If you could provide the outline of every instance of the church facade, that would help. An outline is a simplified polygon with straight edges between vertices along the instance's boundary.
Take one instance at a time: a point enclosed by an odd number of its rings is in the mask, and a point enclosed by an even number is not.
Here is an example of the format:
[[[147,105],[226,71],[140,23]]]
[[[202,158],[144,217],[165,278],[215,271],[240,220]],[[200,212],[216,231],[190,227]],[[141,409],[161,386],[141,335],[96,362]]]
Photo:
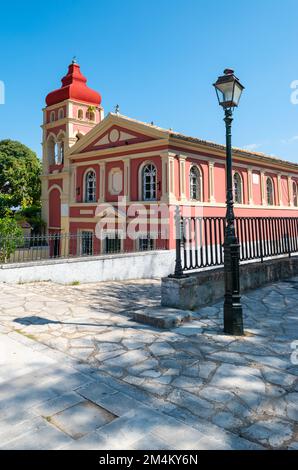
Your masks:
[[[43,111],[43,148],[42,209],[49,233],[80,234],[82,246],[75,249],[91,251],[86,240],[95,235],[98,253],[107,253],[114,251],[175,247],[174,212],[178,205],[182,214],[219,217],[225,215],[225,146],[187,136],[121,115],[117,112],[104,116],[100,94],[88,87],[77,63],[73,61],[62,81],[62,86],[47,95],[46,106]],[[235,211],[236,216],[269,217],[298,217],[298,165],[262,154],[233,148],[233,172]],[[139,226],[133,237],[122,234],[133,224]],[[156,233],[148,233],[148,218]],[[114,225],[99,222],[110,220],[112,214],[114,218]]]

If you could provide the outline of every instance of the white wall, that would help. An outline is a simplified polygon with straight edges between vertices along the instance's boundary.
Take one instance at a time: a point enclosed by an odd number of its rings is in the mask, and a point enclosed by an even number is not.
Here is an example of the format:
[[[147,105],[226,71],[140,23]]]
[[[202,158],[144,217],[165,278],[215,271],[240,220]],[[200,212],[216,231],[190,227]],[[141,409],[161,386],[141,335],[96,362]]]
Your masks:
[[[78,281],[81,283],[118,280],[117,281],[134,279],[151,278],[159,278],[174,273],[175,257],[175,250],[171,251],[156,251],[140,253],[134,253],[92,257],[93,258],[81,258],[62,260],[50,260],[27,263],[10,264],[0,266],[0,282],[15,283],[23,282],[44,281],[48,280],[62,284],[66,284]]]

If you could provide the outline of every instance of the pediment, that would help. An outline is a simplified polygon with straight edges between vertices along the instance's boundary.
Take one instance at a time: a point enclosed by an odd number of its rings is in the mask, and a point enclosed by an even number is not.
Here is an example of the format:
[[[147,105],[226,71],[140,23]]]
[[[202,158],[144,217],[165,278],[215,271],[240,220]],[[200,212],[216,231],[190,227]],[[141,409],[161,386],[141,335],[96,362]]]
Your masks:
[[[82,151],[85,152],[96,150],[101,150],[107,148],[116,147],[149,141],[153,138],[116,125],[112,126],[106,131],[101,135],[98,136]]]
[[[70,154],[78,154],[85,153],[118,147],[127,146],[135,144],[157,140],[163,138],[168,138],[167,132],[145,123],[133,120],[124,116],[118,116],[114,114],[109,114],[102,122],[97,125],[88,133],[77,142],[70,150]]]

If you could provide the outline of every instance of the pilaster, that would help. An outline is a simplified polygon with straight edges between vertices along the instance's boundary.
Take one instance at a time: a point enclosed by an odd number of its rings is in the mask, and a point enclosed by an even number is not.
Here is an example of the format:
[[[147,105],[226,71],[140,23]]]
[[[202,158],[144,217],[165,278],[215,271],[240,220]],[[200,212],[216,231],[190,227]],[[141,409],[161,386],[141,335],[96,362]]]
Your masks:
[[[208,201],[212,203],[213,202],[215,201],[214,192],[214,161],[208,161]]]
[[[248,204],[253,204],[253,184],[252,186],[253,180],[253,176],[252,169],[253,168],[249,167],[247,173],[247,178],[248,186],[247,184],[248,190]]]
[[[277,202],[276,200],[277,205],[282,205],[282,200],[281,183],[281,173],[278,173],[277,176]]]
[[[293,206],[293,193],[292,180],[291,176],[289,176],[287,177],[288,187],[288,204],[289,206]]]
[[[124,196],[126,196],[127,203],[129,200],[130,202],[130,160],[129,158],[125,158],[124,160],[123,158],[124,166],[124,173],[123,177],[124,181]]]
[[[261,191],[261,195],[262,205],[266,205],[266,196],[265,179],[265,172],[261,170],[260,175]]]
[[[99,198],[98,202],[104,202],[105,200],[105,162],[101,162],[99,165],[99,176],[100,174],[99,183]]]
[[[179,187],[180,201],[182,202],[186,201],[186,160],[187,156],[185,155],[179,155]]]

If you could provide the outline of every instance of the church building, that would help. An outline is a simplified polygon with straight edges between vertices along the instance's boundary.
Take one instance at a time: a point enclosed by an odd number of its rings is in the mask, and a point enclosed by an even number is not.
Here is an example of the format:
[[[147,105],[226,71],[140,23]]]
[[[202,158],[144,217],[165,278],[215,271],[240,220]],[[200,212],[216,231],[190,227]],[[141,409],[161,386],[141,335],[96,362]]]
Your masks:
[[[97,240],[97,253],[127,250],[143,250],[157,248],[174,248],[174,210],[178,205],[181,212],[206,216],[225,216],[225,146],[185,135],[121,115],[117,111],[104,116],[101,95],[87,86],[87,80],[81,73],[79,65],[74,61],[69,65],[67,74],[62,78],[62,86],[48,94],[43,112],[43,150],[42,205],[43,216],[50,234],[58,233],[80,235],[81,245],[77,250],[88,252],[93,249],[88,242],[96,232],[96,227],[103,214],[98,212],[98,207],[114,207],[118,225],[113,229],[103,230],[104,236]],[[233,172],[235,211],[236,216],[289,217],[298,217],[298,165],[268,155],[233,148]],[[131,204],[140,208],[139,213],[146,209],[145,219],[153,208],[163,203],[169,210],[169,216],[164,221],[160,214],[156,215],[157,235],[151,239],[145,229],[134,239],[121,236],[123,214]],[[167,240],[161,240],[162,223],[167,225]],[[118,208],[119,199],[125,201],[124,211]],[[130,219],[127,211],[126,223]]]

